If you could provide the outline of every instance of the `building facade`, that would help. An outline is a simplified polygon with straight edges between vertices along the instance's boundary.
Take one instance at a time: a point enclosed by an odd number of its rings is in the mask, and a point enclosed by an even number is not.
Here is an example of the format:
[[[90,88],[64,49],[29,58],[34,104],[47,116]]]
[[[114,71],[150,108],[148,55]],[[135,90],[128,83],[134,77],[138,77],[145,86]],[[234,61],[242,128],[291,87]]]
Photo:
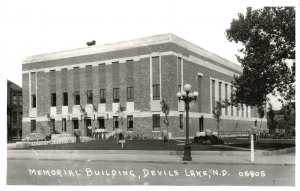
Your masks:
[[[164,99],[170,106],[169,119],[170,123],[169,130],[174,137],[185,137],[185,122],[184,103],[177,100],[176,93],[182,90],[184,84],[188,83],[192,85],[192,91],[199,91],[198,100],[191,103],[190,116],[190,134],[194,136],[195,132],[207,129],[216,130],[217,123],[213,117],[212,110],[214,105],[217,100],[229,99],[233,89],[231,82],[234,74],[239,75],[243,72],[241,67],[207,51],[172,34],[162,35],[98,46],[91,46],[79,49],[33,56],[26,59],[23,64],[23,137],[33,134],[41,136],[45,136],[54,132],[72,134],[76,133],[82,136],[88,136],[97,128],[106,128],[109,132],[119,129],[130,134],[138,134],[149,137],[161,136],[161,131],[166,129],[164,122],[164,116],[161,110],[160,101]],[[242,110],[234,107],[223,108],[222,114],[221,131],[240,131],[249,129],[258,117],[256,109],[244,106]],[[92,131],[87,127],[92,126]]]
[[[17,141],[21,139],[22,137],[22,116],[23,118],[22,107],[23,103],[22,102],[22,88],[16,84],[8,80],[7,83],[7,141]]]

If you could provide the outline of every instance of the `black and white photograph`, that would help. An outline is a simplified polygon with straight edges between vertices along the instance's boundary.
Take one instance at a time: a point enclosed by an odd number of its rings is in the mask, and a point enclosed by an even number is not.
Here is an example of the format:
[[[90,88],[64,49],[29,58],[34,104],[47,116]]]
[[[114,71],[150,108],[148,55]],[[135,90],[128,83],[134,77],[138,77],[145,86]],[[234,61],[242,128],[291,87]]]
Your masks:
[[[43,189],[54,185],[58,190],[70,185],[72,189],[83,189],[76,186],[91,186],[98,190],[106,186],[123,189],[133,186],[137,189],[162,189],[166,186],[171,186],[175,189],[203,189],[208,187],[217,189],[246,188],[250,189],[277,188],[288,190],[296,190],[296,59],[296,14],[300,6],[299,1],[243,1],[149,0],[117,0],[39,1],[35,0],[19,1],[5,1],[0,1],[1,33],[1,82],[3,89],[1,103],[8,105],[1,115],[3,129],[1,135],[2,160],[1,186],[4,190]]]

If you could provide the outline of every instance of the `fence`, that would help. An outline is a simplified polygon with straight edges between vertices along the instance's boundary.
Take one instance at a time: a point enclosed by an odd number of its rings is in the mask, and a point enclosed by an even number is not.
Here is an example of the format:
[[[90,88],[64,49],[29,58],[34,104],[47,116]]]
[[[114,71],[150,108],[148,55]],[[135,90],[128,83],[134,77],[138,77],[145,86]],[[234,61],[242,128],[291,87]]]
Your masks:
[[[248,138],[249,136],[249,131],[219,131],[219,136],[223,138]]]

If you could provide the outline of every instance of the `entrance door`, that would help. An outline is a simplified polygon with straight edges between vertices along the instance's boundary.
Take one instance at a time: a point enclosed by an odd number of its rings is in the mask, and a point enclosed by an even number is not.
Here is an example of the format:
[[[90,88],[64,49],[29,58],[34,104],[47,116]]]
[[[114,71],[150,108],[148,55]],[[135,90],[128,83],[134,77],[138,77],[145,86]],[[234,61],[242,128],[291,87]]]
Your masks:
[[[99,128],[101,129],[105,129],[105,121],[103,117],[99,117],[98,120]]]
[[[87,135],[88,136],[92,136],[92,129],[91,126],[92,128],[91,123],[91,119],[90,118],[86,118],[85,120],[85,124]]]

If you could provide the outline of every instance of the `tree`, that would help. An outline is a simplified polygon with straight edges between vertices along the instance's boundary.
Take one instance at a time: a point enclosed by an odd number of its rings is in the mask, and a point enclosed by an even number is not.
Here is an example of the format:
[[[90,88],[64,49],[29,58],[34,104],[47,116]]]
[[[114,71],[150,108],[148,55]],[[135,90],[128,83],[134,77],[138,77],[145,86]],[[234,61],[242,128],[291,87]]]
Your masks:
[[[165,124],[167,128],[167,139],[169,143],[168,131],[169,125],[168,117],[170,109],[170,107],[166,101],[164,100],[163,100],[159,103],[161,103],[161,107],[162,111],[163,112],[165,116],[165,120],[163,121]]]
[[[230,28],[226,30],[227,39],[231,42],[240,43],[243,47],[237,51],[243,54],[240,56],[236,55],[239,62],[243,68],[243,73],[239,76],[234,76],[233,86],[235,87],[235,91],[233,93],[233,103],[242,103],[251,106],[255,106],[260,108],[267,102],[267,94],[279,92],[284,99],[288,99],[294,95],[295,91],[295,9],[292,7],[265,7],[264,9],[252,10],[252,8],[247,8],[246,14],[238,14],[238,18],[232,20]],[[288,64],[292,65],[289,68]]]
[[[126,107],[122,107],[120,103],[118,109],[116,112],[118,115],[118,117],[122,126],[123,129],[123,121],[124,115],[124,111],[126,111]]]
[[[226,107],[227,105],[223,103],[220,101],[216,101],[213,111],[213,115],[217,122],[218,137],[219,137],[220,125],[222,113],[222,108]]]
[[[262,121],[262,120],[265,115],[265,111],[264,107],[260,106],[262,107],[258,107],[258,112],[260,120],[261,120],[260,127],[261,129]]]
[[[286,134],[291,131],[294,126],[295,128],[295,110],[294,106],[296,106],[290,102],[290,103],[285,104],[282,109],[284,113],[284,127],[286,131]]]
[[[272,132],[270,133],[274,133],[276,124],[275,117],[275,112],[274,112],[272,104],[269,104],[269,109],[267,113],[268,121],[268,129]]]

